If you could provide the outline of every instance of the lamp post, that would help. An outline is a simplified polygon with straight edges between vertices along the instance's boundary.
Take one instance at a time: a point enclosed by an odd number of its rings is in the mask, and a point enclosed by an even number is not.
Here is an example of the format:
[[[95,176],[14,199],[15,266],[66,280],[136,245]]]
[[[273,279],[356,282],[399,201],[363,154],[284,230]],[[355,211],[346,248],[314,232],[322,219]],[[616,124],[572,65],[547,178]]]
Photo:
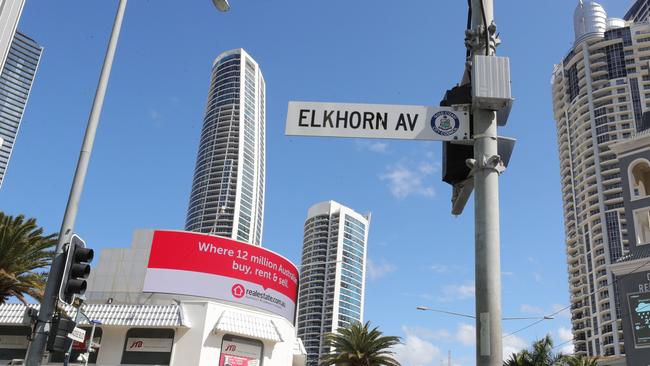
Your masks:
[[[105,57],[88,122],[65,212],[46,286],[37,320],[34,329],[34,335],[27,352],[26,359],[26,366],[39,366],[42,361],[48,337],[46,326],[51,320],[58,300],[58,290],[61,284],[65,263],[64,246],[70,242],[73,232],[80,200],[92,151],[107,88],[127,3],[127,0],[120,0],[118,7]],[[218,10],[223,11],[229,10],[229,4],[227,0],[213,0],[213,3]]]
[[[214,5],[218,9],[223,12],[229,11],[230,9],[229,1],[227,0],[212,0]]]

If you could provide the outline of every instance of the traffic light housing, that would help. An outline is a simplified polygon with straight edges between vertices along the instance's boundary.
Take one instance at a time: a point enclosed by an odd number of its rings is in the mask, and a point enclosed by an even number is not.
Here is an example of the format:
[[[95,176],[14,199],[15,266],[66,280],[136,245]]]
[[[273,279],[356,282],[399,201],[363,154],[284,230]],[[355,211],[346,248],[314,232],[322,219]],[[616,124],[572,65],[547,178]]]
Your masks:
[[[66,265],[59,293],[59,297],[62,302],[72,305],[74,301],[75,296],[84,294],[86,290],[87,286],[86,280],[90,274],[91,268],[89,263],[93,260],[94,254],[93,249],[87,248],[84,241],[76,234],[72,236],[71,241],[67,248],[66,261]]]
[[[73,331],[77,324],[72,319],[62,316],[55,316],[52,321],[47,344],[47,350],[53,352],[63,352],[67,351],[68,339],[68,335]]]

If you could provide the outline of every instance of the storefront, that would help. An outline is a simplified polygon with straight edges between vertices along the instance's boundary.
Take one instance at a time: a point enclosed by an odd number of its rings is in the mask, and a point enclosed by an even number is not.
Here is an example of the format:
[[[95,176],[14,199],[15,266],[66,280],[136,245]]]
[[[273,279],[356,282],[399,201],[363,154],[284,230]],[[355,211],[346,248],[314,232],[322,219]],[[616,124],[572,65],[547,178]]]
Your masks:
[[[298,279],[298,268],[284,258],[263,248],[218,237],[187,232],[142,230],[135,233],[131,248],[102,250],[99,260],[94,264],[86,294],[87,302],[83,309],[85,316],[79,326],[90,330],[89,320],[98,323],[93,337],[100,346],[89,354],[89,364],[105,365],[234,366],[305,366],[306,354],[301,341],[297,338],[294,326]],[[6,365],[11,359],[24,357],[29,329],[23,322],[24,305],[0,305],[0,335],[5,334],[0,340],[0,365]],[[87,330],[85,344],[73,344],[71,362],[82,362],[90,335]],[[61,364],[63,354],[49,355],[48,365]],[[68,308],[69,316],[74,317],[74,310]]]
[[[282,318],[254,311],[243,311],[232,305],[206,301],[183,301],[172,305],[141,305],[95,304],[86,306],[83,311],[88,318],[100,322],[101,326],[95,328],[94,343],[101,345],[89,353],[89,364],[108,365],[178,365],[283,366],[289,365],[304,366],[305,351],[292,326]],[[12,359],[23,359],[27,349],[29,328],[23,325],[24,304],[0,305],[0,365],[7,365]],[[84,344],[74,342],[71,363],[83,363],[90,335],[89,323],[84,319],[79,327],[87,330]],[[62,364],[63,354],[56,353],[49,355],[47,365]],[[75,316],[71,310],[69,316]]]

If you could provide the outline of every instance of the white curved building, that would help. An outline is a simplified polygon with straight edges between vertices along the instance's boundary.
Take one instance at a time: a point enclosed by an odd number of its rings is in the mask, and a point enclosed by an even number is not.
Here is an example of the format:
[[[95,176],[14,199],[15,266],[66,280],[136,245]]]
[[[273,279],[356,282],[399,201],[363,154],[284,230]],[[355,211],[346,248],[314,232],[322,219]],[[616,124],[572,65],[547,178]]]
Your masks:
[[[297,335],[303,341],[307,354],[307,366],[316,366],[320,356],[329,352],[329,348],[324,347],[323,334],[334,332],[340,327],[345,327],[354,322],[363,322],[363,316],[368,229],[371,215],[362,215],[334,201],[326,201],[312,206],[308,211],[308,216],[305,222],[303,252],[301,261],[300,288],[298,298]]]
[[[255,60],[242,49],[237,49],[222,53],[216,59],[213,66],[208,98],[185,226],[186,230],[223,236],[260,246],[263,224],[265,178],[265,83],[261,70]]]
[[[625,220],[619,163],[611,145],[649,127],[642,115],[650,106],[650,75],[648,71],[650,56],[650,24],[628,22],[624,24],[619,20],[603,19],[604,11],[598,3],[581,3],[576,11],[576,43],[560,64],[554,66],[552,83],[553,103],[559,152],[571,304],[572,324],[575,352],[592,356],[604,356],[614,360],[625,355],[621,324],[627,314],[618,301],[618,283],[608,267],[628,252],[627,224]]]

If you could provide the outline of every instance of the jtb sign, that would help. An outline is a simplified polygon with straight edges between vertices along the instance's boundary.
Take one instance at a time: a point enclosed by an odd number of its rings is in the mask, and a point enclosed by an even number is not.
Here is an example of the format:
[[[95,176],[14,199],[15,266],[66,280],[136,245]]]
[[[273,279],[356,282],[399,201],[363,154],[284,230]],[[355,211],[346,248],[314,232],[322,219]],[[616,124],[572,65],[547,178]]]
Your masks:
[[[395,139],[449,141],[469,139],[470,135],[469,126],[469,106],[442,107],[438,108],[422,106],[326,103],[310,102],[289,102],[286,126],[286,135]]]

